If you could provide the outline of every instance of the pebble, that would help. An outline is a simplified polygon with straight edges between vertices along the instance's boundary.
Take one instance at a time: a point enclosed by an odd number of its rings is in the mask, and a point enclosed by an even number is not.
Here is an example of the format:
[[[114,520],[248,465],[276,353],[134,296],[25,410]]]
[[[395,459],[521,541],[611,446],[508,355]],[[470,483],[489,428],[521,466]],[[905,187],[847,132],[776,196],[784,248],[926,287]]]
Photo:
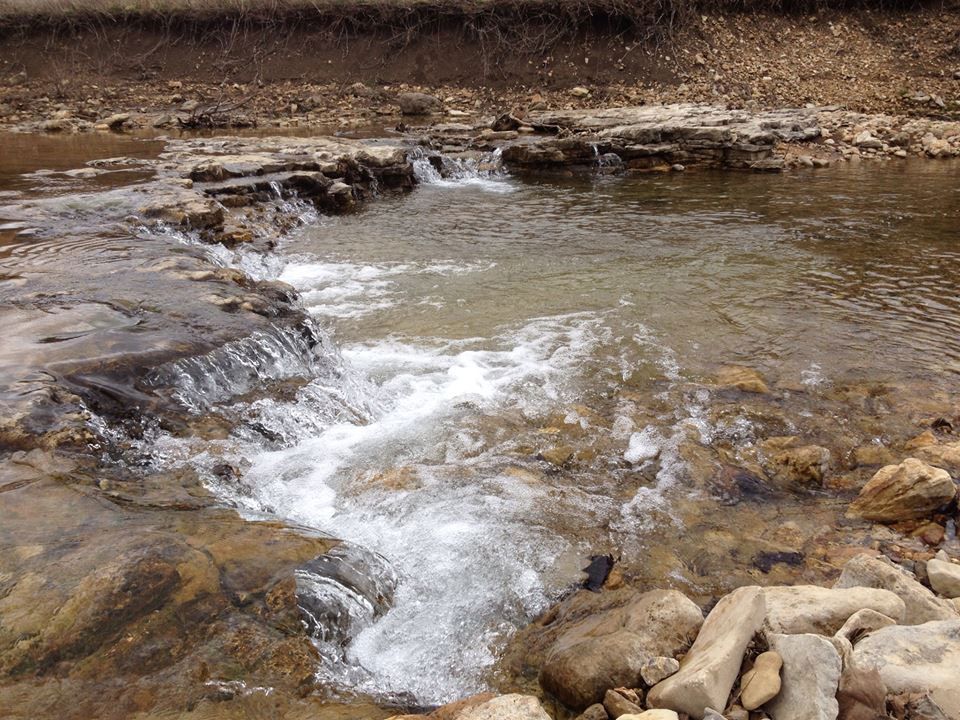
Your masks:
[[[752,669],[743,675],[741,682],[741,704],[747,710],[754,710],[775,697],[780,692],[781,684],[780,672],[783,662],[781,657],[776,651],[768,651],[758,656]]]
[[[649,660],[641,667],[641,676],[644,682],[648,687],[652,687],[664,679],[674,674],[679,670],[680,664],[676,659],[667,657],[656,657]]]

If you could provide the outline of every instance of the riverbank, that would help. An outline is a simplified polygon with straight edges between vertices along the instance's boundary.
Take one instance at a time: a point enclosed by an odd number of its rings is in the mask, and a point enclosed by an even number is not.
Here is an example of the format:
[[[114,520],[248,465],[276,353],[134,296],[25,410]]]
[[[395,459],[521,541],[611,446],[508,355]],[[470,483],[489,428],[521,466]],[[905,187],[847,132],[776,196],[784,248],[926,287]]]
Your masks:
[[[911,9],[870,9],[743,13],[688,9],[673,25],[618,24],[587,4],[580,10],[597,15],[592,22],[578,22],[576,14],[523,18],[497,6],[470,22],[457,22],[455,11],[424,4],[408,18],[340,24],[315,18],[196,17],[148,13],[130,20],[108,14],[52,18],[7,10],[0,21],[0,124],[56,120],[61,113],[94,123],[118,113],[145,114],[149,126],[165,115],[175,128],[177,118],[197,120],[198,110],[215,108],[225,123],[271,127],[317,127],[333,131],[399,121],[398,94],[417,90],[442,98],[447,114],[474,119],[504,112],[595,108],[685,102],[721,104],[750,109],[835,105],[856,112],[955,120],[960,86],[959,9],[938,3]],[[484,36],[485,22],[501,31]]]

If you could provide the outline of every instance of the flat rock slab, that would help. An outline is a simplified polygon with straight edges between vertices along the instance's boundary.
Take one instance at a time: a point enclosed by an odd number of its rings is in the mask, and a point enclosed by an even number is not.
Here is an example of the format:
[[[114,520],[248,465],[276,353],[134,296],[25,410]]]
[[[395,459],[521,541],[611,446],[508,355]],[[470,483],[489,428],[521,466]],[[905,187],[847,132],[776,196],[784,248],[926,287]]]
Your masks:
[[[930,622],[914,626],[889,626],[871,633],[857,643],[853,653],[853,663],[860,668],[876,668],[890,693],[928,692],[950,719],[960,717],[960,619]]]
[[[723,597],[708,616],[695,642],[681,663],[680,670],[652,688],[648,696],[647,705],[657,708],[666,708],[687,714],[695,718],[702,718],[707,707],[725,707],[732,688],[738,674],[747,645],[761,628],[767,610],[762,590],[757,587],[743,587]]]
[[[819,137],[821,132],[815,109],[790,109],[755,113],[744,110],[729,110],[720,106],[696,104],[673,104],[616,108],[556,111],[533,115],[528,121],[535,127],[560,129],[564,136],[555,138],[535,137],[507,148],[504,154],[505,162],[522,167],[595,164],[601,156],[617,155],[629,169],[640,170],[673,165],[775,169],[771,164],[774,147],[781,141],[808,141]]]
[[[784,634],[814,633],[824,635],[834,635],[851,616],[859,610],[870,609],[901,622],[905,614],[905,604],[901,598],[889,590],[861,587],[839,588],[824,588],[817,586],[786,586],[764,588],[767,610],[764,626],[768,632]]]
[[[907,625],[914,625],[935,620],[950,620],[960,618],[956,607],[948,601],[937,597],[930,591],[904,570],[885,560],[864,555],[860,555],[848,561],[834,587],[839,588],[861,587],[886,589],[896,594],[905,602],[905,612],[902,622]]]

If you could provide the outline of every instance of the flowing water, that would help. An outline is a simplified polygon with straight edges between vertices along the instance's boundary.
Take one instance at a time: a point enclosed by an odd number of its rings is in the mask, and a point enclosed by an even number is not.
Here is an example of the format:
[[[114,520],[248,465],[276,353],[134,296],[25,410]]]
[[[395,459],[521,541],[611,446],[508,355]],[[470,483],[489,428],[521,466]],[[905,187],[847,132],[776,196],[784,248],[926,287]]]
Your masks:
[[[952,163],[913,163],[767,176],[726,173],[532,180],[466,167],[442,177],[421,161],[422,186],[408,196],[382,198],[360,213],[339,217],[309,217],[270,254],[204,249],[218,263],[295,286],[315,323],[306,334],[268,328],[208,355],[158,367],[150,382],[175,386],[175,397],[193,413],[225,416],[233,429],[224,440],[149,432],[138,447],[155,466],[196,466],[223,500],[252,515],[276,515],[349,541],[300,573],[311,629],[325,658],[320,673],[333,687],[430,704],[484,689],[512,632],[577,582],[590,554],[611,552],[643,576],[692,590],[715,570],[702,519],[711,515],[710,537],[750,535],[759,517],[771,539],[787,524],[806,531],[830,501],[806,495],[769,497],[744,509],[725,506],[703,483],[689,448],[731,447],[740,453],[768,435],[807,434],[842,428],[848,445],[876,443],[900,430],[897,402],[860,424],[846,400],[860,384],[884,384],[907,397],[954,398],[960,378],[960,167]],[[710,385],[719,368],[733,363],[757,369],[775,390],[766,410],[732,401]],[[572,456],[566,463],[547,462],[557,448]],[[150,240],[191,247],[189,238]],[[724,569],[750,560],[725,557]]]

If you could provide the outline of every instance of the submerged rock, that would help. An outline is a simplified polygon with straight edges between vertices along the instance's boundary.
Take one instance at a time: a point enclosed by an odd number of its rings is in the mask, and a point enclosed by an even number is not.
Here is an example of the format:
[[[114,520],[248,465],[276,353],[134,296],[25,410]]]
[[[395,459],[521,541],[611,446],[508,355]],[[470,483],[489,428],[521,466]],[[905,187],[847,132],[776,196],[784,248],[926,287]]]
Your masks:
[[[770,390],[760,373],[753,369],[742,366],[728,366],[721,369],[717,375],[717,384],[722,387],[734,389],[744,392],[759,394],[768,394]]]
[[[957,493],[957,489],[949,474],[945,470],[934,467],[914,458],[908,458],[898,465],[891,465],[881,468],[863,488],[857,498],[849,507],[848,516],[883,522],[896,522],[902,520],[926,517],[953,500]]]
[[[737,589],[723,598],[709,614],[694,644],[684,659],[678,672],[652,688],[647,701],[651,707],[667,708],[701,718],[706,707],[725,707],[738,673],[747,646],[762,625],[766,612],[764,596],[760,588],[746,587]]]

